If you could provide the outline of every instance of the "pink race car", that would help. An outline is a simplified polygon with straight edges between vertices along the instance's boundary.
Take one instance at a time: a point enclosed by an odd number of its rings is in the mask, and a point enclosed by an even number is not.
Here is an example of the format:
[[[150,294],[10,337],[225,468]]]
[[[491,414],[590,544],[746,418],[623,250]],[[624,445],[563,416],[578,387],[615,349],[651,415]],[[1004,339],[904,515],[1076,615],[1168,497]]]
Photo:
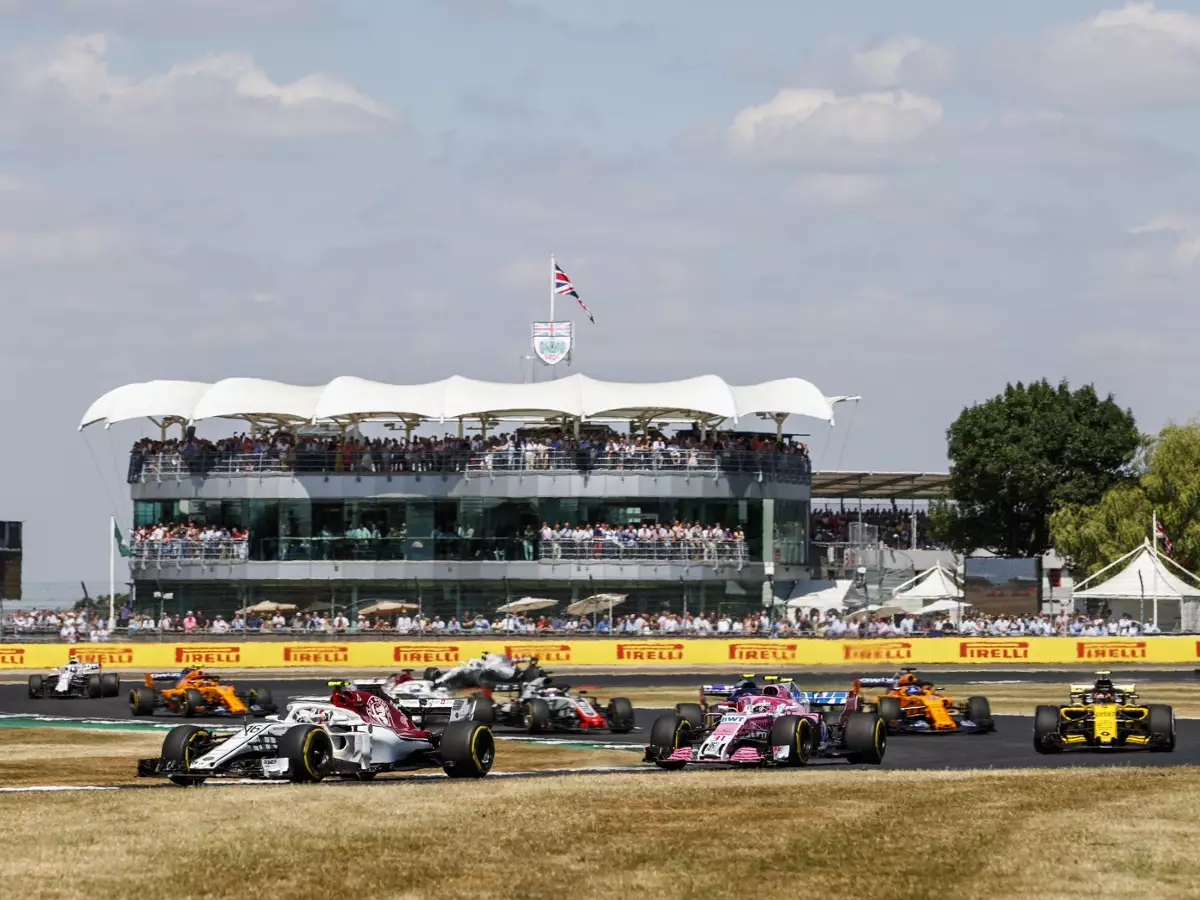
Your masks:
[[[663,715],[654,722],[644,760],[665,769],[681,769],[690,764],[712,764],[732,766],[803,766],[815,758],[845,758],[849,763],[882,764],[887,742],[886,728],[877,714],[860,712],[861,700],[856,692],[831,692],[811,693],[798,690],[792,682],[783,681],[761,687],[747,683],[727,688],[705,688],[706,695],[718,695],[727,690],[732,702],[714,704],[702,710],[693,705],[689,715]]]

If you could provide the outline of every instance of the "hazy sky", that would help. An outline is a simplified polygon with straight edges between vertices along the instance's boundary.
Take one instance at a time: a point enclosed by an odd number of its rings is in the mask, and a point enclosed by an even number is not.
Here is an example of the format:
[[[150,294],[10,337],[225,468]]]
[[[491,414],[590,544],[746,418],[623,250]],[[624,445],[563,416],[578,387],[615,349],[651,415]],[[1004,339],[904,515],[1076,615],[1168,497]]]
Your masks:
[[[1007,380],[1063,377],[1114,392],[1147,429],[1192,416],[1200,255],[1200,5],[1013,0],[1001,4],[688,0],[443,0],[254,0],[0,0],[0,517],[26,520],[26,585],[105,577],[104,523],[111,510],[129,519],[122,456],[141,426],[74,432],[85,407],[112,386],[155,378],[214,380],[235,374],[317,384],[343,373],[400,382],[460,375],[515,381],[532,319],[545,314],[549,252],[555,251],[599,322],[582,324],[576,371],[621,380],[656,380],[712,372],[738,383],[788,375],[807,377],[828,393],[864,395],[842,455],[843,420],[824,466],[933,470],[944,468],[944,430],[963,405],[997,393]]]

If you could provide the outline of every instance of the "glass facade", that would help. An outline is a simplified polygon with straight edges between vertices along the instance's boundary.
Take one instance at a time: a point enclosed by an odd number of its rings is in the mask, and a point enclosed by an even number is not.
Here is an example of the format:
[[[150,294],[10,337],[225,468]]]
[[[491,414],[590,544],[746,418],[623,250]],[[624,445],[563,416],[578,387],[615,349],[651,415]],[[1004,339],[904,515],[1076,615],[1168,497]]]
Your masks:
[[[745,536],[745,556],[747,562],[763,562],[764,501],[756,499],[597,498],[555,498],[511,499],[401,500],[383,499],[291,500],[263,499],[138,501],[134,504],[134,527],[183,522],[249,530],[250,538],[247,558],[251,561],[279,561],[327,559],[428,560],[434,559],[515,560],[537,558],[537,533],[543,524],[633,526],[682,522],[742,529]],[[808,501],[773,500],[771,519],[775,563],[803,566],[807,559]]]

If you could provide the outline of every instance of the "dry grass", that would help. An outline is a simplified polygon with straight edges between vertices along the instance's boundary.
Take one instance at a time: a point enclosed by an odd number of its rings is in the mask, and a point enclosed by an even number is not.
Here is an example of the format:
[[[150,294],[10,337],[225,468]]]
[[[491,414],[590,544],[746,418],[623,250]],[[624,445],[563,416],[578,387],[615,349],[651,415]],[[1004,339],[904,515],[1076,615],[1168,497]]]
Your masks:
[[[0,797],[0,845],[21,850],[0,856],[0,878],[31,900],[125,897],[217,900],[244,897],[249,885],[266,897],[341,896],[402,898],[515,897],[558,900],[567,889],[582,898],[721,898],[870,897],[874,900],[944,897],[1124,898],[1144,895],[1166,900],[1195,897],[1200,861],[1189,849],[1200,788],[1200,768],[1022,771],[998,773],[865,773],[854,771],[664,773],[524,781],[436,782],[327,788],[288,787]]]
[[[149,733],[56,727],[2,727],[0,731],[0,787],[40,785],[116,785],[149,782],[134,775],[138,758],[158,755],[165,732]],[[580,750],[569,747],[540,745],[514,741],[498,741],[495,772],[602,766],[625,766],[638,764],[640,757],[631,751],[611,750]]]
[[[956,701],[974,695],[988,696],[993,714],[1004,715],[1032,715],[1038,704],[1063,704],[1067,702],[1068,679],[1059,684],[961,684],[936,682]],[[582,684],[581,688],[595,695],[598,700],[606,700],[612,696],[625,696],[638,708],[671,708],[678,702],[695,702],[698,698],[699,681],[695,686],[604,687],[594,689]],[[1200,691],[1196,682],[1147,682],[1140,686],[1140,702],[1173,705],[1177,716],[1187,718],[1200,718]],[[816,688],[805,683],[805,690],[847,690],[851,681],[832,679]],[[1088,682],[1087,676],[1076,676],[1079,683]]]

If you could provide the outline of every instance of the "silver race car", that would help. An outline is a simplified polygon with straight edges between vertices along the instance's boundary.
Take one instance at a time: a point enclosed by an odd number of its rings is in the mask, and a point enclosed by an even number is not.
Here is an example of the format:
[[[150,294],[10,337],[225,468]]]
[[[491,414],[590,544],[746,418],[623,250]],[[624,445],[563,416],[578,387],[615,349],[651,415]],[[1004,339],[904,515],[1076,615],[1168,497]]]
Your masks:
[[[117,673],[103,672],[100,664],[79,662],[73,656],[62,666],[52,669],[45,675],[33,674],[28,678],[28,690],[30,699],[63,698],[89,698],[114,697],[119,695],[120,681]]]

